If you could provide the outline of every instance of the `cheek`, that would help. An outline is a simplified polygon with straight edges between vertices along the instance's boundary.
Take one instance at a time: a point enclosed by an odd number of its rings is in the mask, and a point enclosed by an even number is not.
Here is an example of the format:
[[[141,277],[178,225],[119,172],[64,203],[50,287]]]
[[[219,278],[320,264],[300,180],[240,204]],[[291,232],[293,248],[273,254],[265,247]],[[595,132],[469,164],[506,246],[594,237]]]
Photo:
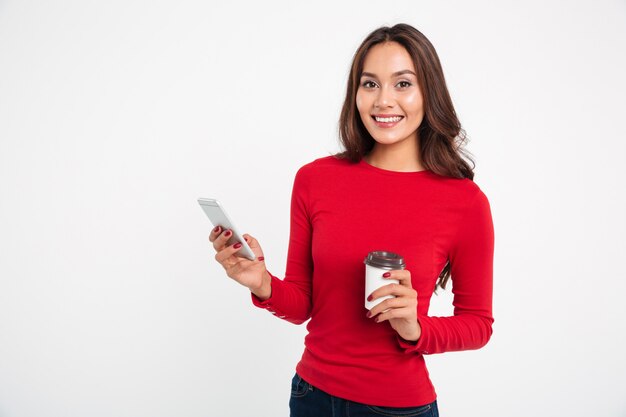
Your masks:
[[[423,103],[421,94],[415,93],[416,94],[411,94],[405,97],[403,101],[406,109],[414,113],[418,113],[422,111]]]
[[[363,96],[357,93],[355,101],[356,103],[357,110],[364,124],[367,121],[365,120],[368,116],[369,112],[367,105],[367,100],[364,99]]]
[[[363,105],[362,98],[361,94],[357,92],[355,103],[357,107],[357,108],[360,112]]]

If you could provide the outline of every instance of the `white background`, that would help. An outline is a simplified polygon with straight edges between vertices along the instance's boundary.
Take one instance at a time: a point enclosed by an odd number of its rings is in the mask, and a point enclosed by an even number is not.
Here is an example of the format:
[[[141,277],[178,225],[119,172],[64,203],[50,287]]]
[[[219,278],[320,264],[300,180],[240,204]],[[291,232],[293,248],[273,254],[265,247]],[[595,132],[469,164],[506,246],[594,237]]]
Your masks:
[[[626,326],[625,221],[626,4],[623,0],[494,2],[352,1],[331,3],[271,2],[133,1],[0,1],[0,416],[287,416],[291,378],[302,352],[306,327],[293,325],[251,305],[249,291],[226,276],[207,239],[211,226],[195,199],[218,196],[241,229],[260,240],[269,270],[283,278],[289,237],[289,201],[294,174],[301,165],[339,150],[337,124],[352,55],[365,36],[379,26],[407,22],[423,32],[437,49],[457,112],[469,136],[468,150],[476,157],[476,181],[490,199],[496,235],[493,339],[481,350],[426,356],[442,416],[626,416]],[[450,290],[434,297],[431,315],[452,314]]]

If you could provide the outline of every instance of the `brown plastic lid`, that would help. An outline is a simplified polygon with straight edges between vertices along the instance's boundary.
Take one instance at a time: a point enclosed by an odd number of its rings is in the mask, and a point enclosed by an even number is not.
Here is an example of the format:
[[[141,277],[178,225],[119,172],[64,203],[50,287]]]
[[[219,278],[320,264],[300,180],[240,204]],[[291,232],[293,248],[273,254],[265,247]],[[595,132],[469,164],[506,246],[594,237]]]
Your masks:
[[[388,269],[405,269],[405,263],[403,257],[400,255],[392,252],[384,251],[371,251],[364,260],[364,263],[373,267]]]

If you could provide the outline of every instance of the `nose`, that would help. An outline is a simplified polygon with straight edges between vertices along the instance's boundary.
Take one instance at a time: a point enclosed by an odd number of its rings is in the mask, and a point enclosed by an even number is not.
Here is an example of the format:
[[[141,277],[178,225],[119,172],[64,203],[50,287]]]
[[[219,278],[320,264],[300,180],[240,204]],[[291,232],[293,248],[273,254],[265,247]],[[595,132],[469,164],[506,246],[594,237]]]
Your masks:
[[[393,102],[394,100],[393,95],[389,88],[384,86],[379,89],[379,93],[376,98],[375,103],[374,102],[375,107],[393,107]]]

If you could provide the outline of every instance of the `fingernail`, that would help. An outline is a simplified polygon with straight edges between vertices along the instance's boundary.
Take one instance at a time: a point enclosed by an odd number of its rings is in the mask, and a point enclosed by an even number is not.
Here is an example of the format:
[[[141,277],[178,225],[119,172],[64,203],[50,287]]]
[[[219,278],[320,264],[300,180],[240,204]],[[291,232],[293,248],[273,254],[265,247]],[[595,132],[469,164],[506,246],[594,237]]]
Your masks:
[[[217,233],[219,231],[220,227],[221,226],[218,226],[214,228],[213,232]]]
[[[263,261],[264,259],[264,257],[259,257],[259,259],[258,257],[259,261]]]
[[[248,240],[248,237],[244,237],[244,239],[247,243]]]
[[[391,274],[388,272],[387,272],[383,274],[383,277],[390,277]]]
[[[232,230],[227,230],[229,231],[225,232],[225,236],[230,236],[232,232],[230,231]]]
[[[369,295],[367,299],[368,301],[372,301],[372,295]]]
[[[236,243],[233,247],[236,249],[240,248],[242,245],[242,244],[238,242],[239,243]]]
[[[372,314],[371,311],[368,311],[366,315],[368,317],[366,318],[371,318]]]

